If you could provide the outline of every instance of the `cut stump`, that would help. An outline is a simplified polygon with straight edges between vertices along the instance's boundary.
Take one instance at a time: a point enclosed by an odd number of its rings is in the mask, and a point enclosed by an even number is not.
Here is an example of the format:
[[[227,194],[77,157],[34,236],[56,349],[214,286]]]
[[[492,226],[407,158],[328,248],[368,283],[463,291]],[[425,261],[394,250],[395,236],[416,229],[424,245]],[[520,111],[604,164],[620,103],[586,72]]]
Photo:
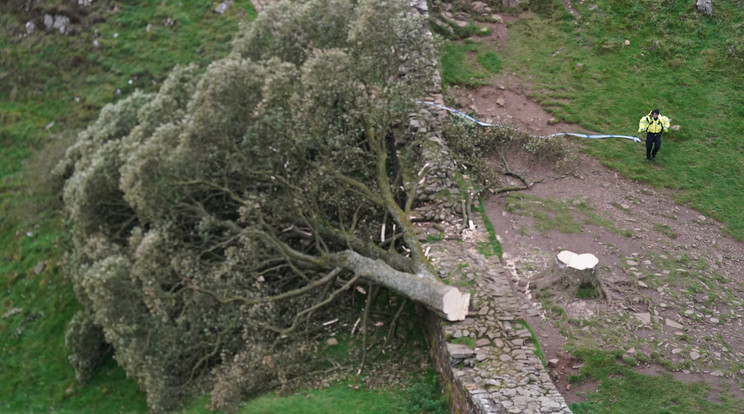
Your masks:
[[[551,288],[557,287],[558,292],[553,292],[564,297],[569,300],[575,298],[581,286],[592,286],[611,304],[611,296],[602,282],[598,266],[599,260],[592,254],[578,254],[565,250],[557,254],[555,258],[555,265],[548,269],[543,277],[539,279],[535,282],[535,290],[538,292]]]

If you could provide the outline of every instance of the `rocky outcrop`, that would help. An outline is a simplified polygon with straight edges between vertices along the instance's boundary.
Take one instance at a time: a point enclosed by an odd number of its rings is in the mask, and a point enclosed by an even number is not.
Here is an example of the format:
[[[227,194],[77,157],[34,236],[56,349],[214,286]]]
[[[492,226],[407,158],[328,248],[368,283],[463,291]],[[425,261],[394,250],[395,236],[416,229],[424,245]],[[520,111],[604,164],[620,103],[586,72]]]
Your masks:
[[[712,15],[713,11],[713,9],[712,0],[697,0],[697,3],[696,3],[698,10],[707,15]]]

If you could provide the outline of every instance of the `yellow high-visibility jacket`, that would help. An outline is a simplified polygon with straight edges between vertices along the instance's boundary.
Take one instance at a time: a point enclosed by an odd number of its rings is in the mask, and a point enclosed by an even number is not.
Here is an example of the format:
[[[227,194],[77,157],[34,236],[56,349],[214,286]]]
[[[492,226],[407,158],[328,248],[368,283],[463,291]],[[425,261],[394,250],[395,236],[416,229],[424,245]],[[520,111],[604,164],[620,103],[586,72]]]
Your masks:
[[[640,119],[638,132],[642,132],[647,131],[653,133],[658,133],[663,131],[667,133],[670,125],[669,119],[665,116],[659,115],[658,119],[654,119],[651,111],[649,114]]]

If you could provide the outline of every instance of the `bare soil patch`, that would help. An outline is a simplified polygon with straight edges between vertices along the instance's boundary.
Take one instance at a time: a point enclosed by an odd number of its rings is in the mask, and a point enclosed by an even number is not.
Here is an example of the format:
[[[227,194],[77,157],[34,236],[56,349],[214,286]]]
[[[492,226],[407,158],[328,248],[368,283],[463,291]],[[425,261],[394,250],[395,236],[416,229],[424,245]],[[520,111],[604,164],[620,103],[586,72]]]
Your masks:
[[[617,227],[614,232],[603,226],[584,222],[580,233],[542,232],[535,229],[536,217],[529,215],[516,214],[508,210],[509,194],[492,195],[486,202],[487,213],[503,245],[505,262],[512,272],[512,282],[525,311],[525,318],[537,333],[547,358],[561,361],[553,372],[554,381],[568,402],[577,401],[586,387],[571,389],[567,384],[568,376],[578,372],[570,356],[562,351],[566,348],[594,347],[604,349],[621,349],[640,362],[638,368],[643,374],[662,369],[678,373],[676,378],[686,381],[706,381],[719,388],[722,377],[737,382],[730,392],[740,392],[741,372],[738,367],[744,362],[744,338],[741,319],[744,281],[744,244],[727,236],[722,225],[683,205],[675,204],[671,193],[647,187],[626,179],[586,156],[580,155],[572,175],[547,174],[544,180],[523,193],[540,200],[561,201],[570,211],[577,202],[591,207],[593,213]],[[593,254],[600,259],[601,274],[613,297],[613,306],[598,297],[552,304],[565,312],[565,316],[553,310],[546,311],[544,302],[534,297],[529,284],[552,265],[555,255],[562,250]],[[587,219],[578,209],[573,214],[578,222]]]

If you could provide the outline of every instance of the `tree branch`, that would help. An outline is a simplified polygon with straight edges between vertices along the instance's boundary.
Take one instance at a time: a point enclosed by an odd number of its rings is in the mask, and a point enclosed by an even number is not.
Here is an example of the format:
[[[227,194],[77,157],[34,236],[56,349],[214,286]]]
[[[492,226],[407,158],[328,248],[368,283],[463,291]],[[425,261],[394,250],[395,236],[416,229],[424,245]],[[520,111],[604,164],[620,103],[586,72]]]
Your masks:
[[[226,304],[234,302],[241,302],[247,305],[253,305],[263,303],[274,302],[298,296],[316,288],[320,287],[333,280],[341,270],[341,268],[336,268],[322,278],[316,281],[310,283],[300,288],[277,295],[273,296],[258,298],[248,298],[239,296],[228,298],[222,298],[215,293],[209,290],[195,286],[189,286],[190,289],[209,295],[222,304]]]
[[[427,274],[424,269],[415,274],[401,272],[394,269],[381,260],[374,260],[352,251],[348,250],[331,255],[327,260],[334,265],[352,271],[356,275],[396,291],[413,300],[420,303],[451,321],[465,319],[469,305],[470,294],[460,292],[457,288],[447,285],[439,280],[432,274]]]

